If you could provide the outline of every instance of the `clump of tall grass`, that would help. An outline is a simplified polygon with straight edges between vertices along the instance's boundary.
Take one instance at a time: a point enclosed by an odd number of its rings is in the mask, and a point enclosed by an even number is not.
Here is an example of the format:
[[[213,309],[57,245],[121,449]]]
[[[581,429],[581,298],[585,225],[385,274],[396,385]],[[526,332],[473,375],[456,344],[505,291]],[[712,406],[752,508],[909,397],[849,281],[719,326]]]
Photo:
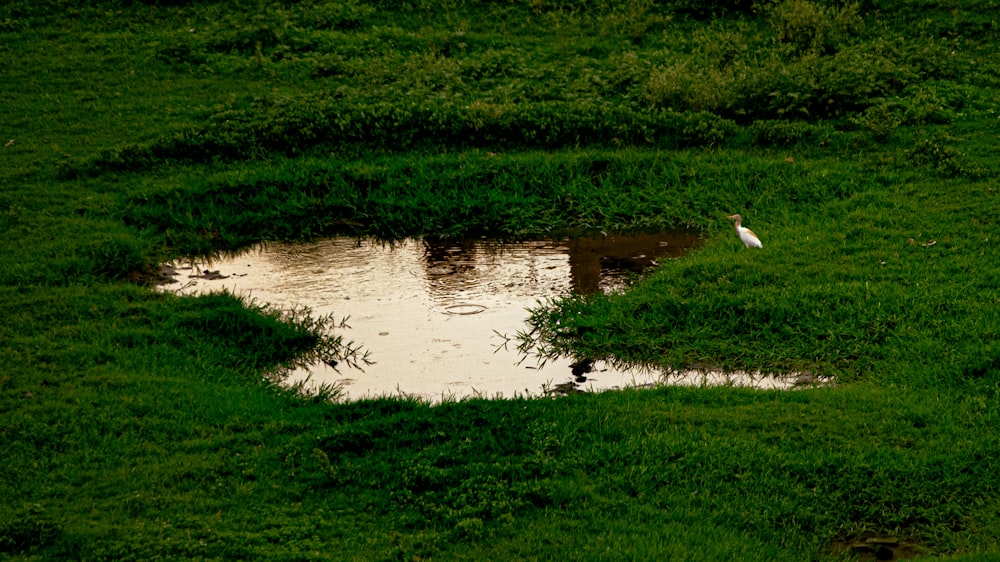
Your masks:
[[[223,291],[194,298],[167,321],[177,339],[208,339],[226,368],[244,371],[264,371],[270,373],[269,377],[279,382],[291,371],[320,363],[335,364],[339,362],[354,366],[362,366],[368,362],[368,355],[361,345],[345,339],[336,332],[346,327],[346,319],[337,320],[333,315],[317,316],[310,309],[303,307],[283,311]]]

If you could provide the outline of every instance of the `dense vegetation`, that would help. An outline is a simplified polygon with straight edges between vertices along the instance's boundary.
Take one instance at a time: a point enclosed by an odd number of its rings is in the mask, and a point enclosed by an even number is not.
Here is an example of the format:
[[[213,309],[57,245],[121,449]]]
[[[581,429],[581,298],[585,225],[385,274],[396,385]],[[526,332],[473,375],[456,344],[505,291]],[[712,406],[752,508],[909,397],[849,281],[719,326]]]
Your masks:
[[[562,559],[801,560],[893,555],[985,561],[1000,556],[1000,298],[998,202],[1000,43],[996,0],[943,1],[729,0],[297,1],[9,0],[0,7],[0,226],[5,242],[0,265],[0,554],[13,559]],[[521,342],[532,353],[599,357],[678,368],[701,366],[834,376],[836,386],[780,392],[672,387],[545,400],[471,400],[434,406],[396,398],[337,404],[335,390],[309,396],[279,384],[283,370],[300,361],[350,355],[336,321],[301,310],[279,311],[226,293],[184,299],[148,285],[162,260],[241,247],[256,241],[335,235],[523,238],[546,232],[696,228],[706,242],[686,258],[668,262],[625,294],[562,298],[536,310]],[[739,212],[764,240],[760,251],[743,250],[724,215]]]

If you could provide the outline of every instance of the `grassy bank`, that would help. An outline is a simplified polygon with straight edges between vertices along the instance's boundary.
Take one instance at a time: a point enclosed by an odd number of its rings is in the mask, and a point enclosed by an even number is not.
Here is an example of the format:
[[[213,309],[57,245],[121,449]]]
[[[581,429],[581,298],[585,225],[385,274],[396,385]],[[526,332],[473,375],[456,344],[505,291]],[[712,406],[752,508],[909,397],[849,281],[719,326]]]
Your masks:
[[[998,85],[996,2],[549,2],[81,2],[13,0],[0,7],[0,146],[0,434],[0,555],[17,560],[274,559],[543,559],[818,560],[881,556],[984,561],[1000,557],[1000,366],[997,259]],[[341,404],[280,386],[281,369],[306,357],[341,358],[353,352],[336,320],[270,308],[226,294],[184,299],[146,285],[161,260],[242,247],[257,241],[334,235],[523,238],[543,233],[695,228],[705,242],[682,260],[668,262],[624,295],[568,297],[535,311],[522,343],[533,352],[607,358],[679,369],[694,366],[833,375],[836,386],[783,392],[674,388],[530,401],[471,400],[432,406],[398,398]],[[760,251],[743,249],[724,216],[738,211],[763,240]]]

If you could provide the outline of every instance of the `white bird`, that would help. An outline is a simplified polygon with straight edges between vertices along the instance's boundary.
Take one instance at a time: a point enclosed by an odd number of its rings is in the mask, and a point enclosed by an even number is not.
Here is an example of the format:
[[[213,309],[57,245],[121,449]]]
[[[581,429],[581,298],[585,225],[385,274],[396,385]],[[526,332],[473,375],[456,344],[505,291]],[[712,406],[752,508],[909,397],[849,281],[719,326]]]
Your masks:
[[[755,233],[749,229],[741,226],[742,216],[737,214],[726,217],[735,221],[735,228],[739,237],[747,248],[762,248],[762,243]]]

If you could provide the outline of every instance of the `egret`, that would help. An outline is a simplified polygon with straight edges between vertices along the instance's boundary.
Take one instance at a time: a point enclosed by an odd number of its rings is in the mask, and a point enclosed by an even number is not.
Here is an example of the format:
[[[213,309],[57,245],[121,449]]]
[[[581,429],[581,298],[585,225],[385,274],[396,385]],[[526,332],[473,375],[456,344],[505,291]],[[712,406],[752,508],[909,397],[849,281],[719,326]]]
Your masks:
[[[762,248],[762,243],[754,232],[749,229],[741,226],[742,217],[738,214],[737,214],[726,217],[735,221],[735,228],[739,237],[747,248]]]

